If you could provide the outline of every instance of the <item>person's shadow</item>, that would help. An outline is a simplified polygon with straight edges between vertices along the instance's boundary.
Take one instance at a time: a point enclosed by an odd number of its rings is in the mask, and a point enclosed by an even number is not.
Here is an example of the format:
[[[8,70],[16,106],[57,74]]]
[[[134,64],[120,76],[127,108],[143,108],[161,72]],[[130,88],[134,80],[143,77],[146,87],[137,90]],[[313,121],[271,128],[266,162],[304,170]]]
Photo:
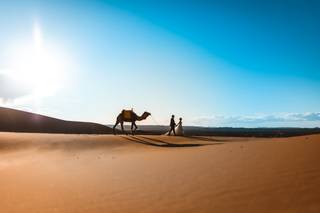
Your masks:
[[[125,139],[133,142],[151,146],[164,147],[196,147],[208,145],[214,145],[223,144],[221,143],[213,143],[207,144],[189,143],[185,143],[181,144],[170,143],[163,140],[153,138],[142,136],[120,136]]]

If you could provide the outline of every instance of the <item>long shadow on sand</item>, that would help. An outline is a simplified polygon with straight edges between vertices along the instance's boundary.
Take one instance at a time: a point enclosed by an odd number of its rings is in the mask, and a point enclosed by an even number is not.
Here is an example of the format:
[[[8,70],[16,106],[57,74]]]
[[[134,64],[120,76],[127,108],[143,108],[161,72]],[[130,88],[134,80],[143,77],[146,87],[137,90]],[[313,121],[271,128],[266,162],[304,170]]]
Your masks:
[[[183,136],[183,137],[194,140],[202,141],[215,142],[227,142],[230,140],[223,139],[219,139],[209,138],[201,136]]]
[[[183,136],[183,137],[194,140],[210,142],[216,142],[214,143],[219,142],[224,143],[229,142],[227,143],[232,142],[242,142],[249,141],[249,139],[247,138],[235,137],[231,139],[217,139],[209,137],[201,136]]]
[[[197,144],[193,143],[183,144],[175,144],[167,142],[163,140],[157,139],[142,136],[136,137],[138,136],[120,136],[123,138],[127,140],[129,140],[133,142],[142,144],[147,145],[161,147],[195,147],[209,145],[216,145],[221,144],[223,143],[207,144]]]

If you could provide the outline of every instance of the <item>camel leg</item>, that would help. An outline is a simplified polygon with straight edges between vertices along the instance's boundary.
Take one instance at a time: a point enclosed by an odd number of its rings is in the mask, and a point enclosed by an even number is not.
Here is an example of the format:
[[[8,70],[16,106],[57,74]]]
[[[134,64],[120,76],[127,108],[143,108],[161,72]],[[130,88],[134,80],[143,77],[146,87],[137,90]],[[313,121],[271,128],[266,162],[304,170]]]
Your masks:
[[[133,136],[134,134],[134,129],[133,131],[134,123],[133,121],[131,124],[131,132]]]
[[[115,129],[116,127],[119,123],[118,119],[113,127],[113,134],[116,134]]]
[[[133,124],[135,128],[134,130],[135,132],[138,128],[135,122]]]
[[[127,134],[124,130],[123,123],[124,122],[119,123],[121,124],[121,127],[122,133],[126,133]]]

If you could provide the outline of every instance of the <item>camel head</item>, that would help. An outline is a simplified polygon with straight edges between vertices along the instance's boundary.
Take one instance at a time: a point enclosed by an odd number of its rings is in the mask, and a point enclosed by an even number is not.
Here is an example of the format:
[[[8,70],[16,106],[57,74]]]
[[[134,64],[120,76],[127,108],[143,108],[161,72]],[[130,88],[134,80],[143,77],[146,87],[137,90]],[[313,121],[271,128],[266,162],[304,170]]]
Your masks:
[[[146,111],[143,113],[146,117],[147,117],[151,115],[152,114]]]

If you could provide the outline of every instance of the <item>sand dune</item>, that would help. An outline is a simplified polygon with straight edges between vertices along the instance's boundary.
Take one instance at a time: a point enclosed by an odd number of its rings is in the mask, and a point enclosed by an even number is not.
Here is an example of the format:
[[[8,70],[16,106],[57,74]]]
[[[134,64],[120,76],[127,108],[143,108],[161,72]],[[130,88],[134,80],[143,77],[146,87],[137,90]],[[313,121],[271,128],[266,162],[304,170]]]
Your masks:
[[[320,168],[319,163],[320,135],[272,139],[213,137],[179,137],[157,136],[69,135],[53,134],[0,133],[0,200],[1,212],[131,212],[320,212]]]
[[[69,121],[54,118],[46,116],[28,112],[8,108],[0,107],[0,131],[15,132],[26,132],[49,133],[56,133],[93,134],[108,134],[112,133],[112,129],[104,125],[89,122]]]

